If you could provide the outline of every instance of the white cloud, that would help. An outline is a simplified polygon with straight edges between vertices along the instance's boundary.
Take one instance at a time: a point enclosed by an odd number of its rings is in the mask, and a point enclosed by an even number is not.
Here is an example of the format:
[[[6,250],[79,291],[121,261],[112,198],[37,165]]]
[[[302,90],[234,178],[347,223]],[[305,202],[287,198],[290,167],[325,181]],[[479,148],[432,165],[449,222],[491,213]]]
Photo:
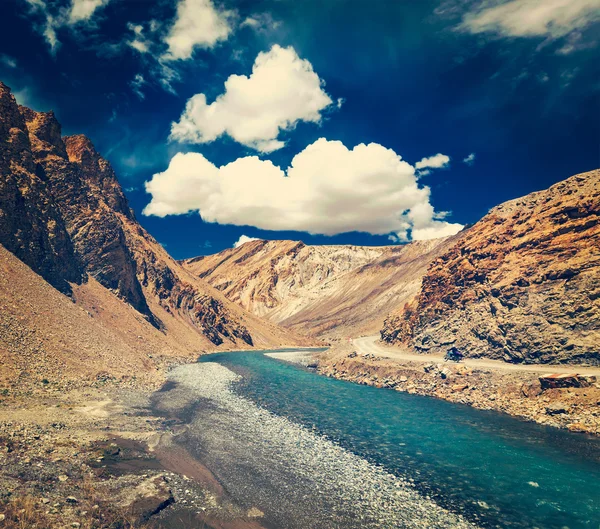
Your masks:
[[[244,235],[241,235],[239,239],[233,244],[233,248],[237,248],[242,245],[248,242],[259,240],[261,240],[261,239]]]
[[[474,164],[476,158],[476,154],[474,153],[470,153],[468,156],[463,159],[463,162],[468,165],[470,166]]]
[[[269,52],[262,52],[257,56],[250,76],[231,75],[225,83],[225,92],[217,97],[213,103],[208,104],[205,94],[198,94],[189,99],[180,120],[172,125],[170,139],[190,143],[207,143],[227,134],[240,143],[263,152],[271,152],[285,146],[284,142],[277,139],[281,131],[290,130],[300,121],[320,123],[322,111],[334,102],[323,89],[323,83],[309,61],[300,59],[293,48],[284,48],[274,45]]]
[[[196,47],[208,49],[212,48],[218,43],[227,39],[232,31],[232,25],[231,20],[234,12],[217,9],[211,0],[179,0],[175,20],[165,40],[169,48],[163,58],[170,60],[190,59]]]
[[[275,20],[270,13],[259,13],[245,18],[239,25],[240,28],[248,27],[259,33],[268,33],[277,30],[281,26],[281,22]]]
[[[430,168],[435,169],[444,168],[448,166],[450,162],[450,157],[444,154],[438,153],[438,154],[428,157],[423,158],[415,164],[415,168],[419,170]],[[422,171],[421,174],[429,174],[430,171]]]
[[[76,31],[75,27],[91,23],[92,16],[98,9],[107,5],[111,0],[71,0],[70,6],[61,6],[53,2],[45,0],[25,0],[30,8],[30,12],[37,20],[34,21],[34,29],[42,35],[50,47],[51,54],[55,54],[60,46],[60,42],[57,35],[57,31],[62,28],[69,28],[74,31]]]
[[[464,15],[462,23],[460,27],[472,33],[481,33],[488,32],[507,37],[546,37],[552,39],[563,37],[600,19],[600,12],[598,0],[514,0],[499,2],[486,0]]]
[[[199,153],[176,154],[164,172],[156,174],[146,185],[146,191],[153,196],[143,213],[147,215],[163,216],[199,211],[204,221],[243,226],[249,225],[268,230],[294,230],[329,235],[357,231],[379,234],[395,234],[400,240],[407,240],[411,229],[413,239],[424,239],[458,232],[463,226],[442,221],[444,214],[435,213],[430,203],[430,188],[419,187],[414,168],[393,151],[375,143],[357,145],[351,151],[340,142],[321,138],[294,157],[286,172],[269,161],[254,156],[241,158],[221,167],[215,166]]]
[[[70,23],[75,23],[87,21],[89,20],[98,8],[106,6],[110,0],[72,0],[69,15],[69,19]]]
[[[0,64],[1,64],[9,68],[16,68],[17,66],[17,62],[15,58],[6,54],[0,53]]]
[[[133,80],[129,83],[133,91],[140,99],[144,99],[145,95],[142,90],[142,89],[146,82],[142,74],[136,74]]]

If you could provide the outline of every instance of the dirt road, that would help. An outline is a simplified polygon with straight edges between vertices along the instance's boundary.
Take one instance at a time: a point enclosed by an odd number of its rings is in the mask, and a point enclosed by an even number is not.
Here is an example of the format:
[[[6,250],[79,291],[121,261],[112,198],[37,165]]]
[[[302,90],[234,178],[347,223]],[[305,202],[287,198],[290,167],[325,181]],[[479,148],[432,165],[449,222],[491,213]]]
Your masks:
[[[359,354],[372,354],[394,360],[427,363],[435,363],[444,362],[443,355],[413,353],[397,347],[382,345],[379,341],[379,335],[356,338],[352,340],[352,345]],[[586,367],[539,364],[512,364],[497,360],[485,359],[465,359],[462,363],[472,368],[482,368],[524,372],[543,373],[576,373],[600,376],[600,366],[596,367]]]

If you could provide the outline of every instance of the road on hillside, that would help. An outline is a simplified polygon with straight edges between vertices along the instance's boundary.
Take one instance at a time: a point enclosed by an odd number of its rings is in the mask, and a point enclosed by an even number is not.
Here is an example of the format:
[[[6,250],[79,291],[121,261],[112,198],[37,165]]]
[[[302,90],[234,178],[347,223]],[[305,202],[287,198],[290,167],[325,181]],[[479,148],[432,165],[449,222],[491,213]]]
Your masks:
[[[472,368],[481,368],[549,374],[554,373],[575,373],[600,376],[600,366],[594,367],[588,367],[540,364],[511,364],[499,360],[483,359],[473,359],[467,358],[460,363]],[[444,363],[444,355],[412,353],[397,347],[384,345],[379,341],[379,335],[356,338],[351,341],[358,354],[370,354],[395,360],[428,363]]]

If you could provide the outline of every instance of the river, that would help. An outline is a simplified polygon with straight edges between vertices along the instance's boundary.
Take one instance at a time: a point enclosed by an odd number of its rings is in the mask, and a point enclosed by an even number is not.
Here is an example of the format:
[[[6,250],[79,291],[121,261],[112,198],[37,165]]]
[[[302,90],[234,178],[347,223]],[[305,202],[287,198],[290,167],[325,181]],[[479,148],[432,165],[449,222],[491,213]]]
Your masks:
[[[600,439],[572,433],[437,399],[365,386],[323,377],[305,368],[265,356],[262,352],[217,353],[202,358],[198,364],[178,367],[170,373],[170,384],[156,396],[159,409],[184,416],[189,428],[180,441],[210,469],[237,504],[263,511],[265,527],[292,529],[451,527],[568,529],[600,528]]]

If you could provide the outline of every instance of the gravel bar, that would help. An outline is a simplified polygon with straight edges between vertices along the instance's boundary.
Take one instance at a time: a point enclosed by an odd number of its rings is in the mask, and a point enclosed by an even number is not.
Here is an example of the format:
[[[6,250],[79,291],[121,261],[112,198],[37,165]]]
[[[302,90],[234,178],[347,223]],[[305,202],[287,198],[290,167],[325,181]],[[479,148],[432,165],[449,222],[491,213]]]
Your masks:
[[[157,395],[157,406],[167,412],[176,413],[187,410],[191,418],[188,430],[181,441],[214,473],[234,500],[247,509],[255,508],[264,513],[263,523],[268,526],[290,529],[379,528],[472,528],[476,526],[421,495],[408,483],[346,450],[321,435],[259,407],[249,400],[235,394],[232,387],[241,377],[220,364],[209,362],[178,367],[170,373],[171,388]]]

